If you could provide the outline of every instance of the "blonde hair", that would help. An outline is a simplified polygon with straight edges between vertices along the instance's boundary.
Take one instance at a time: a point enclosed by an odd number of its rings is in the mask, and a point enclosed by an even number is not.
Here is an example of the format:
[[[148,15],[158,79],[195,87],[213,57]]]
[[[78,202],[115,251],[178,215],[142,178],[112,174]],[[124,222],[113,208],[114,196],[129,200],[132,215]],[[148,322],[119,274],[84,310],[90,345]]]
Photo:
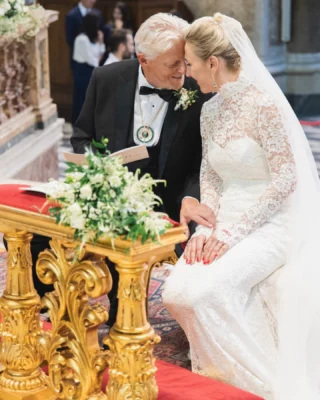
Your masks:
[[[153,59],[172,48],[177,43],[181,40],[184,40],[185,33],[189,25],[185,20],[169,14],[163,13],[157,13],[146,20],[140,27],[135,36],[135,45],[136,53],[143,53],[147,59]]]
[[[185,40],[194,46],[195,53],[200,58],[205,61],[212,56],[220,57],[224,59],[229,69],[233,71],[239,70],[241,65],[241,58],[228,39],[224,32],[221,24],[223,17],[223,15],[219,13],[215,13],[213,17],[202,17],[193,22],[186,33]]]

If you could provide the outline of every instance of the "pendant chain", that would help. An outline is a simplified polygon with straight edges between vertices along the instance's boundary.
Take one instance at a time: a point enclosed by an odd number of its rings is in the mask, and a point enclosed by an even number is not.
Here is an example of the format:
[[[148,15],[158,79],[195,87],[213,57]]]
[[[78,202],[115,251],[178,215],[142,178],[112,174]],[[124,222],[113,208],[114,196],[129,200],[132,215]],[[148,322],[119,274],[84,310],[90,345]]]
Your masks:
[[[142,121],[142,125],[146,127],[151,127],[152,123],[154,122],[165,105],[166,102],[164,100],[163,103],[156,114],[155,117],[154,117],[149,125],[145,125],[142,109],[140,95],[139,96],[139,102],[141,117]]]

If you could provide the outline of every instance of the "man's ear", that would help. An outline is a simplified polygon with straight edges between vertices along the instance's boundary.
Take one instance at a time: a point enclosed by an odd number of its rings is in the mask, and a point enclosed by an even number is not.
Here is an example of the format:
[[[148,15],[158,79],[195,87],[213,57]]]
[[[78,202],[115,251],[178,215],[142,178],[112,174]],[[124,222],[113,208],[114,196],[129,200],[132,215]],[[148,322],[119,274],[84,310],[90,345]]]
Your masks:
[[[148,61],[144,54],[140,53],[138,53],[137,56],[139,62],[141,66],[144,66],[148,64]]]

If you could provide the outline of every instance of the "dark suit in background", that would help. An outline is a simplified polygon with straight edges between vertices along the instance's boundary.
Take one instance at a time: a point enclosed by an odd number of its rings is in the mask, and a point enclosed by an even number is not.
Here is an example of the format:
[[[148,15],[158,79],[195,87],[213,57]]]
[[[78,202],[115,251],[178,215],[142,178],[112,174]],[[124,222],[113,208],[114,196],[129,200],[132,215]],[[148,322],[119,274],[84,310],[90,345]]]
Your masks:
[[[81,28],[83,19],[80,9],[78,5],[72,9],[67,13],[65,21],[66,39],[70,49],[70,59],[72,60],[73,51],[74,43],[76,36],[81,32]],[[102,13],[97,9],[93,8],[89,12],[96,14],[99,19],[99,29],[104,31],[104,26]]]
[[[80,92],[81,93],[86,91],[86,87],[80,88],[79,86],[83,85],[83,81],[86,84],[90,78],[92,71],[92,67],[86,64],[80,65],[73,60],[74,43],[76,38],[81,31],[84,16],[83,18],[79,7],[78,5],[71,10],[70,10],[66,16],[65,23],[66,35],[66,39],[70,49],[70,60],[71,68],[73,76],[73,85],[72,116],[72,123],[74,123],[79,114],[79,110],[81,109],[83,103],[83,99],[78,97],[77,93]],[[99,21],[99,29],[103,31],[104,30],[104,26],[102,14],[99,10],[92,8],[94,9],[90,9],[90,13],[95,14]],[[83,76],[79,78],[79,74],[80,72]]]

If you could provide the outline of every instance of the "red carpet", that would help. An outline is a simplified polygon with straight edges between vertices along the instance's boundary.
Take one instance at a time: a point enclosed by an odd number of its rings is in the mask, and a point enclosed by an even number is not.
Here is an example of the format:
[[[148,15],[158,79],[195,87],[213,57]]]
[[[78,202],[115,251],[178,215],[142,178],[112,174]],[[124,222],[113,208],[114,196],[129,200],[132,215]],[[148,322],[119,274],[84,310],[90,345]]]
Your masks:
[[[214,400],[261,400],[263,399],[231,386],[193,373],[187,370],[177,366],[169,364],[163,361],[157,361],[156,364],[158,370],[156,374],[156,378],[159,389],[159,393],[158,400],[203,400],[207,399]],[[109,376],[105,373],[102,386],[104,391]]]
[[[263,400],[262,398],[246,392],[229,385],[195,374],[183,368],[161,361],[157,361],[156,364],[158,370],[156,374],[156,378],[159,389],[159,393],[158,400],[241,400]],[[106,371],[103,377],[102,389],[104,392],[108,381],[108,371]],[[51,329],[51,323],[44,322],[44,329],[47,330]]]
[[[312,126],[317,127],[315,126],[320,126],[320,122],[319,120],[315,121],[301,120],[300,119],[300,124],[304,126]]]

